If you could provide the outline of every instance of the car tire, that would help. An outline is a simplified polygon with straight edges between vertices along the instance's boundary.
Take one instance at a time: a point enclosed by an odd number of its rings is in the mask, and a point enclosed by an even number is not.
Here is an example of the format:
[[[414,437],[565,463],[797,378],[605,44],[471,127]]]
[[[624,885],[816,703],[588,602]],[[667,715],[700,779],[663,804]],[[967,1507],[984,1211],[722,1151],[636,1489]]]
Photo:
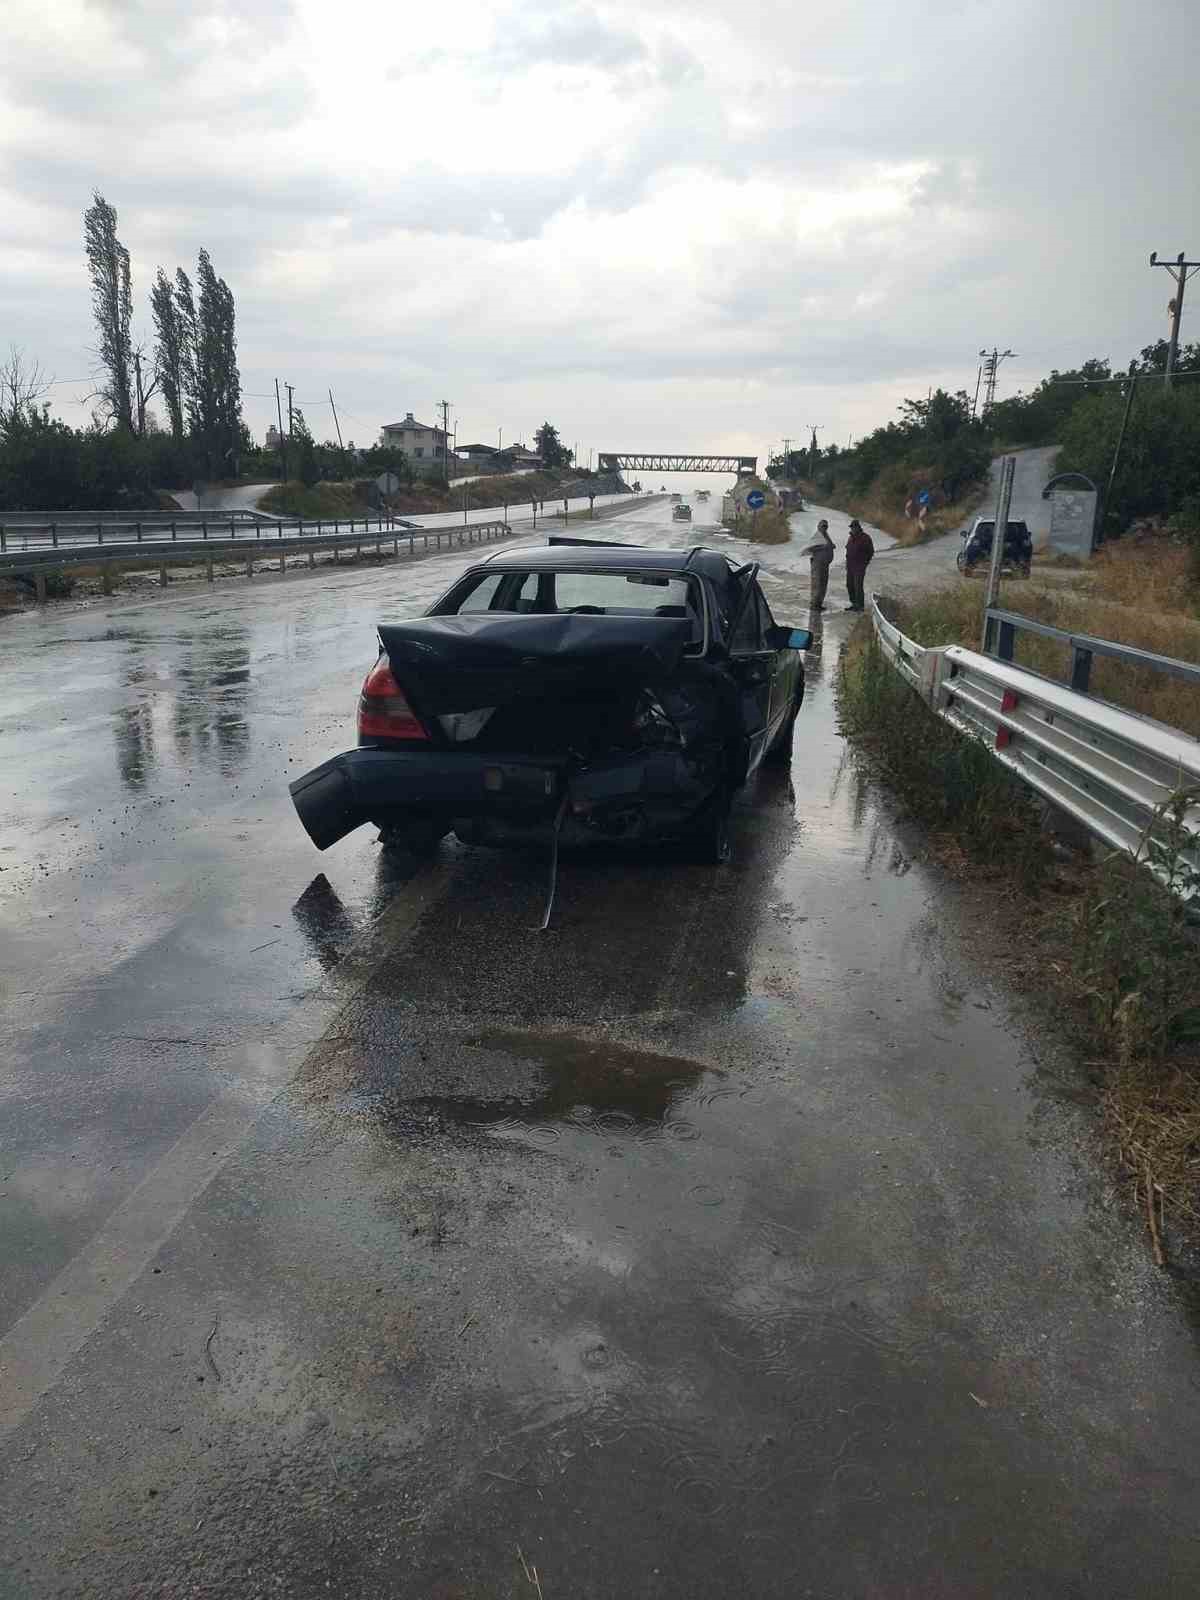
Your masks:
[[[687,834],[687,851],[689,858],[701,864],[718,866],[728,864],[732,854],[730,823],[732,796],[727,786],[722,785],[705,803],[692,821]]]
[[[792,708],[778,734],[762,758],[764,765],[780,766],[789,765],[792,757],[794,734],[799,708],[797,703]]]
[[[378,824],[380,828],[379,842],[384,850],[419,855],[431,854],[450,830],[450,825],[434,819],[418,817]]]

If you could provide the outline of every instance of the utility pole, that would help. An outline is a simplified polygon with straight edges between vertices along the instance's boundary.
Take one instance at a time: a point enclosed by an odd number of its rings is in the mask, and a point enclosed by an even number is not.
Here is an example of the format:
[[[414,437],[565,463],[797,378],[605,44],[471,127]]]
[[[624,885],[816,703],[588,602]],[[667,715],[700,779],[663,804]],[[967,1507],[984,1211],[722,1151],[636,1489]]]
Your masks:
[[[986,416],[995,401],[998,371],[1003,360],[1013,357],[1016,353],[1008,349],[1001,353],[994,346],[991,351],[982,348],[978,353],[982,359],[982,370],[985,381],[985,395],[982,415]]]
[[[785,437],[782,441],[783,446],[782,477],[786,479],[788,475],[789,462],[791,441],[790,437]]]
[[[1001,465],[998,500],[993,527],[992,547],[985,593],[980,650],[987,654],[990,633],[988,611],[996,605],[999,596],[1001,571],[1005,549],[1008,519],[1016,461],[1015,456],[1009,455],[1003,458]]]
[[[275,387],[277,406],[277,415],[281,457],[281,482],[287,483],[287,456],[286,437],[283,430],[279,380],[275,379]]]
[[[443,399],[435,404],[442,410],[443,454],[444,476],[448,488],[450,480],[450,466],[448,450],[450,440],[449,417],[450,401]]]
[[[817,439],[817,432],[824,431],[824,425],[811,425],[811,437],[809,467],[810,478],[815,475],[817,460],[819,453],[819,447]]]
[[[1149,259],[1152,266],[1162,267],[1170,273],[1177,286],[1176,294],[1167,306],[1171,319],[1165,377],[1165,387],[1170,388],[1177,358],[1181,320],[1185,289],[1189,277],[1200,268],[1200,261],[1194,262],[1185,260],[1185,253],[1181,251],[1174,262],[1158,261],[1156,252],[1152,252]]]
[[[331,389],[328,392],[333,418],[338,439],[339,447],[344,453],[344,447],[340,430],[340,426]]]
[[[978,403],[980,386],[982,377],[982,363],[977,368],[977,378],[971,410],[971,421],[975,420]]]

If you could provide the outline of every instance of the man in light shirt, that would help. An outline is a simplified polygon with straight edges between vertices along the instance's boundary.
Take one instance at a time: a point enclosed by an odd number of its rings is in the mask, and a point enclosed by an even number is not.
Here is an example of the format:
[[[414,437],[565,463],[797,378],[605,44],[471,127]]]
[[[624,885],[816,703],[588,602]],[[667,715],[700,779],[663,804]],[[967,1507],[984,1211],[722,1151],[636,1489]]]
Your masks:
[[[835,552],[835,546],[829,534],[827,519],[821,519],[817,525],[817,538],[806,548],[810,561],[810,608],[817,610],[824,610],[824,600],[828,585],[830,568]]]

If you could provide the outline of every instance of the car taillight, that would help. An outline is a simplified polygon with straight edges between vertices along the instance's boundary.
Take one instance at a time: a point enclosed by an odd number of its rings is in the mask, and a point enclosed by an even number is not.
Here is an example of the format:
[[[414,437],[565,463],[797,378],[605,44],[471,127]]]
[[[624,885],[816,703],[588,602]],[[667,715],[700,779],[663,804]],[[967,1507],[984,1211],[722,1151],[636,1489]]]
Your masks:
[[[361,736],[408,740],[429,740],[429,735],[414,713],[405,695],[393,676],[387,656],[382,654],[364,682],[360,696],[358,712],[358,731]]]

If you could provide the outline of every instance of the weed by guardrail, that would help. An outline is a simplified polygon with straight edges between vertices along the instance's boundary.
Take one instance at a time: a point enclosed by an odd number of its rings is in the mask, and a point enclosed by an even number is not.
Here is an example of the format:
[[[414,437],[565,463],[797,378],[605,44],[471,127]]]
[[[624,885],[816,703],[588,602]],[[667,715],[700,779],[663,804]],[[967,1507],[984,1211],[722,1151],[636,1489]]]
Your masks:
[[[1200,798],[1200,787],[1182,789],[1165,801],[1145,831],[1138,860],[1118,851],[1095,863],[1086,852],[1061,862],[1042,824],[1043,809],[980,742],[960,734],[932,713],[883,656],[873,635],[861,626],[844,655],[839,680],[840,722],[871,770],[899,795],[912,815],[930,830],[931,853],[975,885],[975,903],[1009,956],[1003,964],[1014,983],[1052,1004],[1057,1020],[1074,1019],[1077,1043],[1099,1077],[1099,1104],[1120,1161],[1132,1178],[1135,1203],[1160,1265],[1178,1239],[1200,1240],[1200,937],[1189,917],[1186,895],[1200,886],[1185,820]],[[1151,857],[1162,880],[1144,870]]]
[[[1024,885],[1034,886],[1044,873],[1051,855],[1040,826],[1041,808],[1026,786],[993,760],[990,751],[977,741],[963,736],[934,714],[888,662],[869,627],[862,624],[842,657],[838,694],[841,730],[858,741],[859,750],[902,797],[911,814],[931,830],[952,837],[958,848],[977,864],[1000,863]]]

